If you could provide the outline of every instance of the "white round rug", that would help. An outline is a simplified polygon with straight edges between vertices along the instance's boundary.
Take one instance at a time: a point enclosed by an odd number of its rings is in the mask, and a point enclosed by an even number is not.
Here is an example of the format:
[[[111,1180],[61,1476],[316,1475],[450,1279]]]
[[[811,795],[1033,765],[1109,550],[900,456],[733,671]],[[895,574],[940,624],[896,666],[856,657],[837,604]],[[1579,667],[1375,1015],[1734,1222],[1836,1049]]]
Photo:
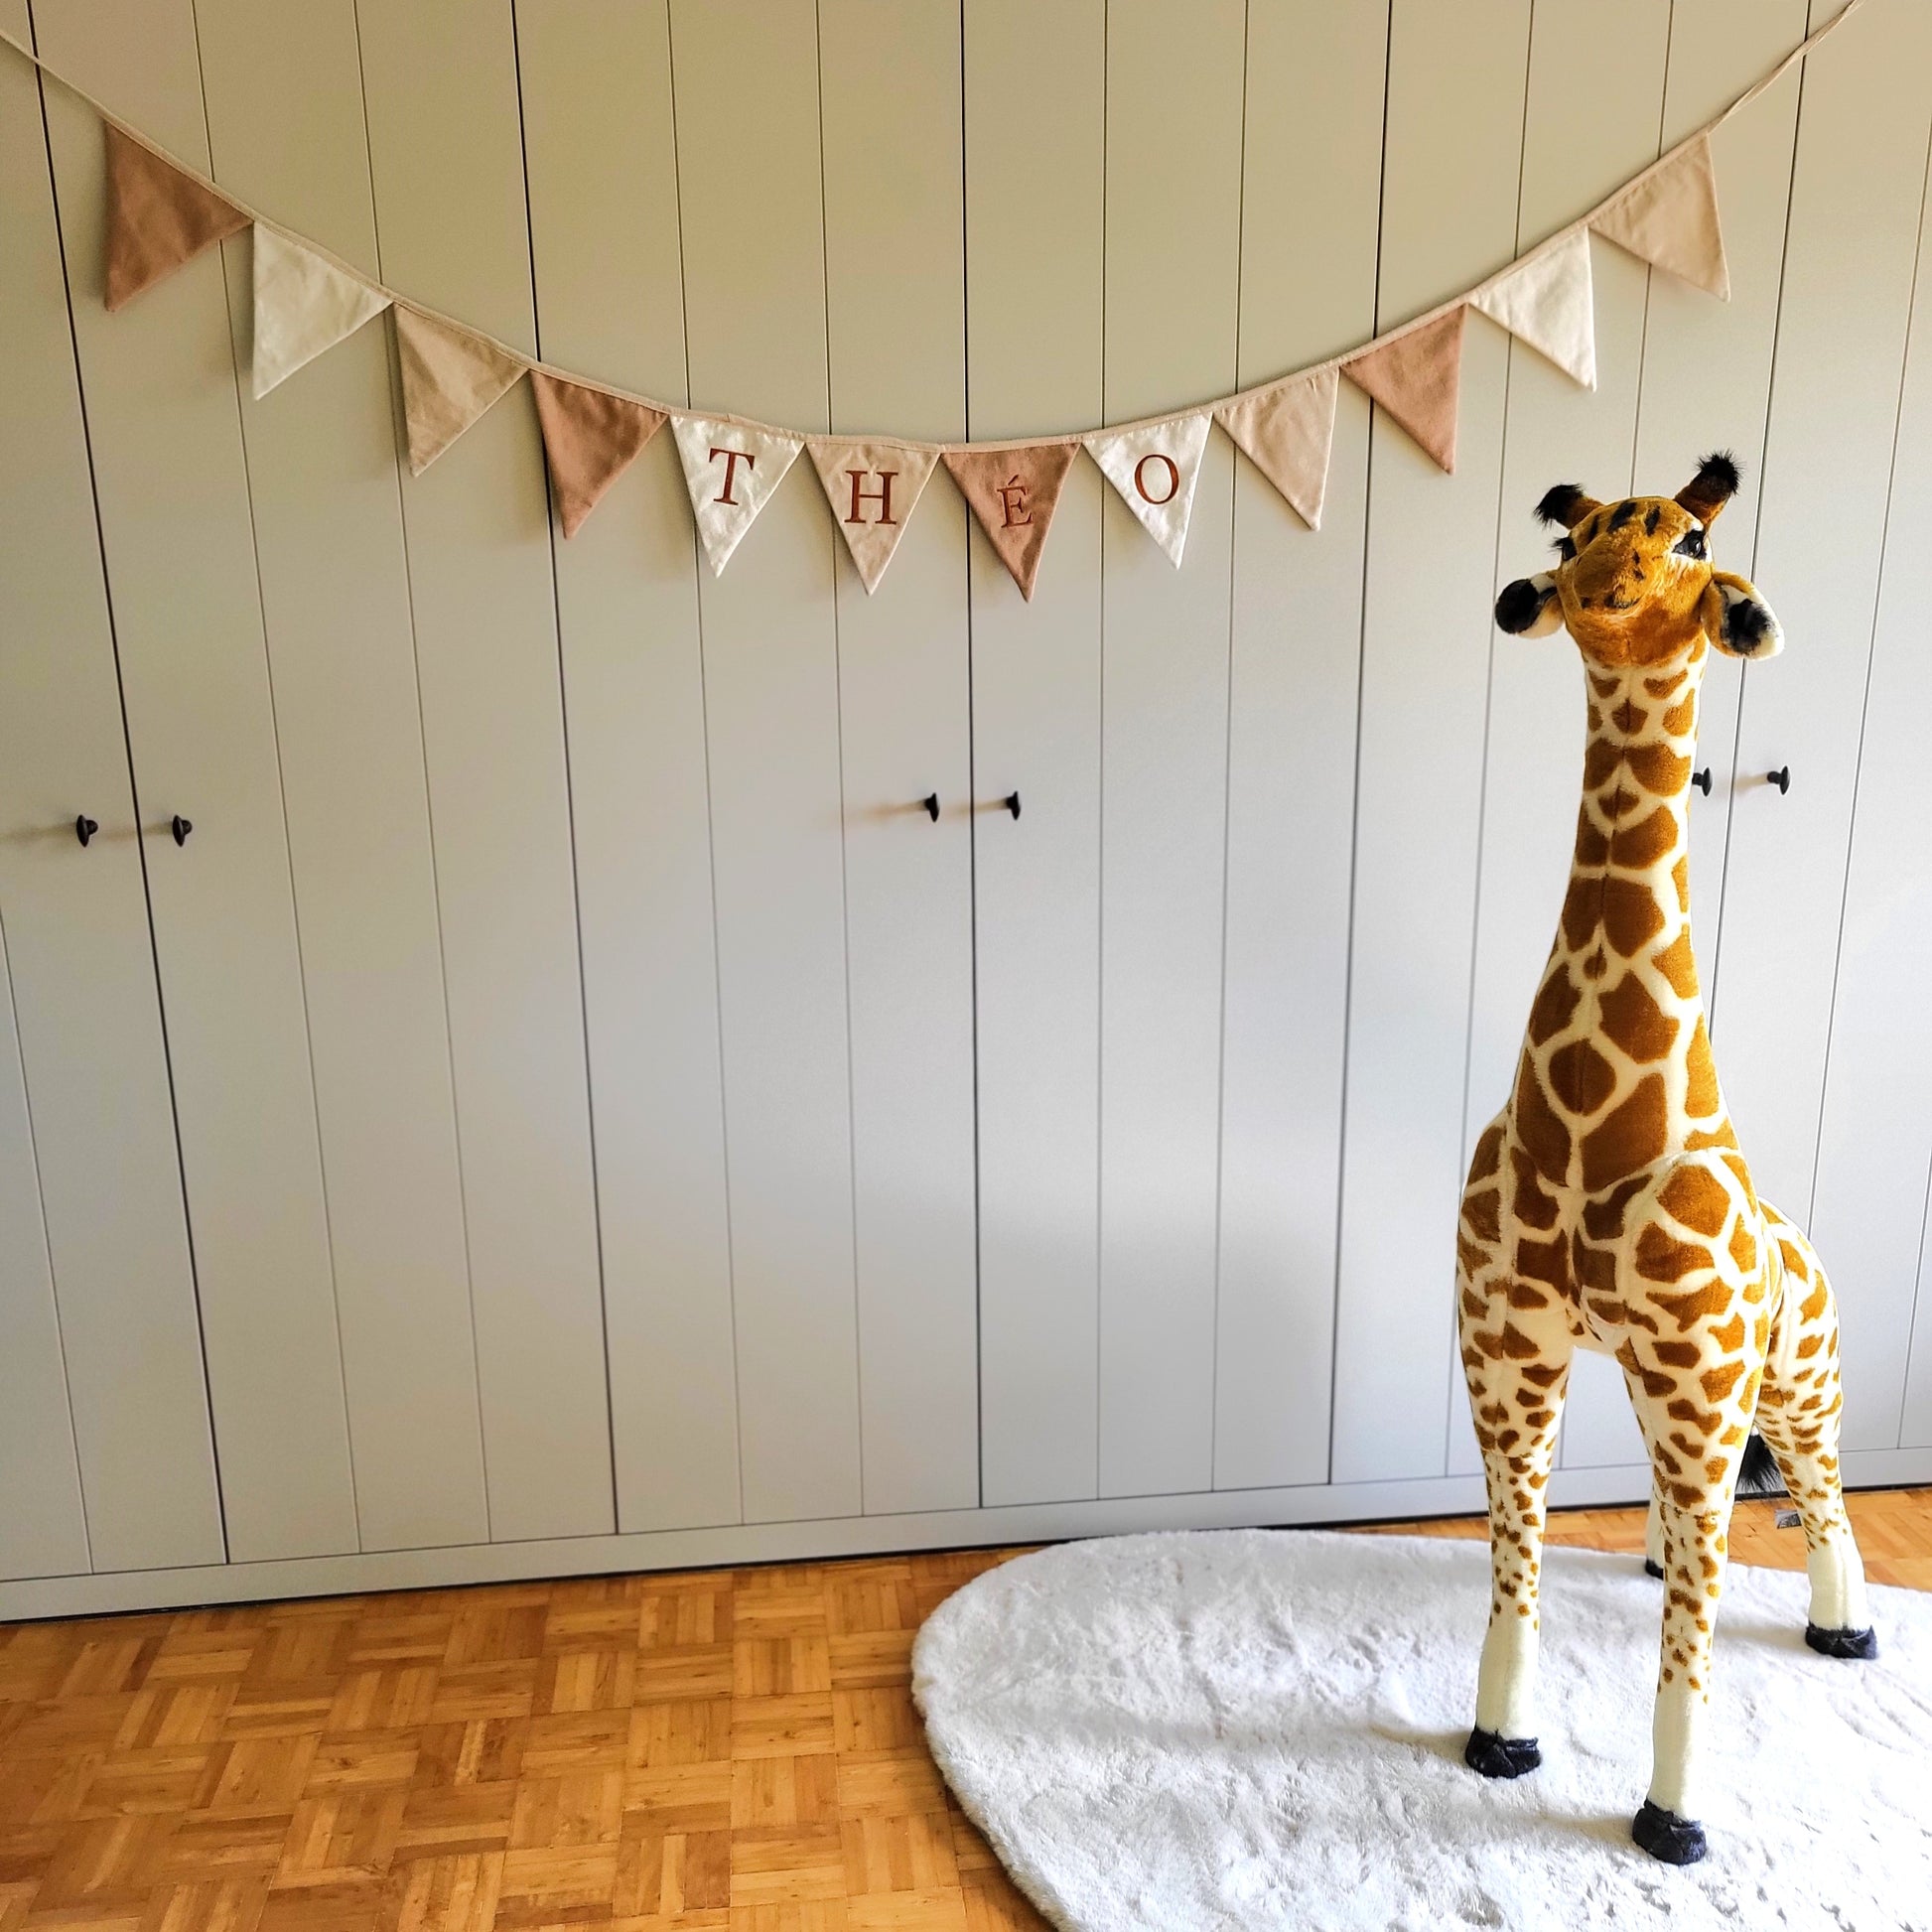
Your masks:
[[[913,1650],[913,1691],[949,1785],[1028,1895],[1063,1932],[1207,1932],[1207,1928],[1526,1928],[1707,1926],[1871,1932],[1932,1927],[1932,1592],[1873,1588],[1880,1657],[1869,1664],[1828,1660],[1806,1648],[1804,1577],[1733,1565],[1720,1618],[1705,1820],[1712,1854],[1693,1868],[1664,1867],[1629,1842],[1629,1824],[1647,1786],[1661,1587],[1630,1557],[1552,1549],[1544,1570],[1541,1769],[1514,1782],[1483,1780],[1462,1763],[1489,1590],[1485,1544],[1304,1531],[1138,1535],[1069,1545],[1011,1561],[957,1591],[926,1621]]]

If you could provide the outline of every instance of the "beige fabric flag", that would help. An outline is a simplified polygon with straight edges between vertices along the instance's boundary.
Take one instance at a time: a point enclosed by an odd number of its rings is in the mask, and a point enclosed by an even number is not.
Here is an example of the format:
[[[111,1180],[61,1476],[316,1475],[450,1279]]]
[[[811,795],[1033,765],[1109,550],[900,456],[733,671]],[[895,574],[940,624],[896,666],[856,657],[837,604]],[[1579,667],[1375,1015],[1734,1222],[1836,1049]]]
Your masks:
[[[1459,390],[1459,362],[1466,309],[1460,305],[1439,319],[1343,364],[1343,372],[1391,416],[1443,470],[1453,473]]]
[[[1279,491],[1311,530],[1318,529],[1324,499],[1338,393],[1338,371],[1330,366],[1288,379],[1220,406],[1214,413],[1224,430]]]
[[[388,306],[390,298],[276,231],[256,223],[253,233],[253,391],[258,400],[309,361],[336,345]]]
[[[478,336],[399,303],[395,315],[409,459],[412,475],[421,475],[520,377],[527,364]]]
[[[1536,252],[1491,287],[1471,297],[1471,305],[1538,351],[1584,387],[1596,388],[1591,268],[1587,230],[1579,228],[1553,245]]]
[[[1675,157],[1636,185],[1590,222],[1593,230],[1649,263],[1663,268],[1723,300],[1729,300],[1730,289],[1718,204],[1712,152],[1708,133],[1699,135]]]
[[[699,533],[714,575],[721,575],[733,552],[792,466],[804,442],[800,437],[698,416],[674,414],[671,419]]]
[[[114,311],[214,243],[248,226],[248,215],[113,126],[104,123],[107,191],[104,284],[105,308]]]
[[[937,460],[937,453],[884,441],[810,438],[806,441],[836,521],[869,596],[881,581]]]
[[[1178,568],[1181,563],[1200,466],[1211,422],[1211,412],[1205,410],[1169,418],[1162,423],[1120,431],[1098,431],[1084,438],[1084,446],[1132,512]]]
[[[604,494],[644,448],[667,418],[664,413],[646,404],[532,370],[531,381],[553,489],[566,539],[574,535]]]
[[[1069,439],[1005,450],[960,449],[944,452],[943,461],[993,546],[1024,595],[1030,601],[1047,534],[1067,475],[1081,445]]]

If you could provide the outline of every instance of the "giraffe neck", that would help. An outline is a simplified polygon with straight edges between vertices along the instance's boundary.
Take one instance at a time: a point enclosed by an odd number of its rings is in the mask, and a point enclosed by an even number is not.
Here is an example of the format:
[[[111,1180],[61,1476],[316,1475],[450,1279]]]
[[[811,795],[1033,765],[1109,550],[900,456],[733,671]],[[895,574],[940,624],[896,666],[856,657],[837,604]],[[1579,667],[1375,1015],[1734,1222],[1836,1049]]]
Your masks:
[[[1518,1139],[1544,1179],[1594,1194],[1641,1172],[1669,1153],[1710,1146],[1734,1147],[1710,1049],[1689,920],[1688,804],[1704,648],[1702,640],[1680,659],[1613,672],[1588,667],[1588,731],[1573,866],[1557,934],[1525,1038],[1513,1108]]]

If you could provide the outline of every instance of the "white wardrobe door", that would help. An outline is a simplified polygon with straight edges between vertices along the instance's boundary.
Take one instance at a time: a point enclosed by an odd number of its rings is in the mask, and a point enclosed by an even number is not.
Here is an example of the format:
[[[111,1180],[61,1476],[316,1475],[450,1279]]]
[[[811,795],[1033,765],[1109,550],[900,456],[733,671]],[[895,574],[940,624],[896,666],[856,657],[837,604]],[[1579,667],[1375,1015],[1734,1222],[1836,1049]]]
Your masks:
[[[1090,1497],[1098,1492],[1097,1353],[1100,536],[1102,478],[1083,459],[1068,476],[1030,605],[979,533],[971,539],[980,1192],[983,1499],[987,1505]],[[974,0],[964,24],[969,434],[985,439],[1028,434],[1100,420],[1104,208],[1105,10],[1100,0],[1073,0],[1044,11],[1026,0]],[[1018,793],[1018,817],[1001,802]]]
[[[57,187],[164,1000],[230,1555],[238,1560],[352,1551],[356,1533],[331,1260],[271,695],[220,255],[211,251],[114,317],[99,302],[104,195],[100,123],[70,98],[49,96]],[[148,132],[201,166],[208,160],[191,7],[182,0],[148,11],[138,37],[108,0],[56,0],[35,10],[42,51]],[[169,834],[177,814],[195,827],[183,845]]]
[[[851,1048],[852,1117],[864,1507],[869,1513],[976,1506],[980,1495],[974,1150],[970,716],[967,618],[967,513],[943,476],[932,479],[877,593],[869,597],[839,538],[835,555]],[[958,0],[823,0],[818,10],[831,427],[860,430],[882,424],[924,437],[961,436],[965,424],[960,38]],[[937,820],[917,801],[937,796]]]
[[[373,1550],[484,1540],[488,1532],[442,957],[394,439],[386,327],[368,327],[257,403],[244,382],[241,410],[291,859],[336,1282],[360,1545]],[[221,182],[370,271],[375,257],[353,0],[199,0],[196,17],[212,156]],[[234,247],[227,262],[236,364],[250,357],[249,249]],[[292,116],[307,138],[287,138]]]
[[[742,1515],[698,591],[688,500],[671,434],[662,430],[576,536],[555,546],[606,1299],[619,1527],[628,1532],[738,1521]],[[538,325],[551,358],[667,399],[686,393],[668,1],[597,0],[597,4],[520,9],[517,20]]]
[[[1206,1490],[1212,1486],[1233,467],[1232,445],[1214,435],[1201,458],[1183,563],[1176,569],[1110,486],[1103,495],[1101,942],[1100,1491],[1120,1495]],[[1122,421],[1233,387],[1239,283],[1245,8],[1234,0],[1180,10],[1116,2],[1109,10],[1106,56],[1105,339],[1102,416]]]
[[[1379,411],[1372,444],[1359,756],[1332,1479],[1350,1481],[1442,1473],[1452,1345],[1453,1213],[1462,1177],[1462,1117],[1487,670],[1509,345],[1500,332],[1472,319],[1463,345],[1456,472],[1448,477]],[[1525,0],[1489,0],[1453,9],[1396,0],[1390,53],[1378,321],[1384,327],[1428,308],[1514,252],[1524,112],[1524,64],[1531,14]]]
[[[1783,655],[1745,670],[1714,1035],[1721,1077],[1759,1191],[1802,1224],[1810,1215],[1856,779],[1932,113],[1924,76],[1932,58],[1932,15],[1919,8],[1871,9],[1805,72],[1754,580],[1778,615],[1787,639]],[[1858,1283],[1851,1283],[1847,1321],[1858,1319]],[[1789,768],[1788,794],[1764,775]]]
[[[422,477],[402,483],[473,1293],[490,1536],[502,1540],[609,1532],[616,1525],[583,1012],[547,486],[529,385],[518,384]],[[357,9],[379,267],[388,280],[527,350],[536,348],[512,9],[424,0],[419,5]]]
[[[701,596],[745,1509],[750,1521],[857,1513],[862,1502],[853,1231],[853,1189],[833,531],[807,458],[801,457],[719,578],[704,570]],[[672,9],[686,312],[693,399],[806,429],[826,424],[826,329],[815,10],[808,0],[674,5]],[[740,58],[747,36],[758,36],[762,57],[750,67]]]

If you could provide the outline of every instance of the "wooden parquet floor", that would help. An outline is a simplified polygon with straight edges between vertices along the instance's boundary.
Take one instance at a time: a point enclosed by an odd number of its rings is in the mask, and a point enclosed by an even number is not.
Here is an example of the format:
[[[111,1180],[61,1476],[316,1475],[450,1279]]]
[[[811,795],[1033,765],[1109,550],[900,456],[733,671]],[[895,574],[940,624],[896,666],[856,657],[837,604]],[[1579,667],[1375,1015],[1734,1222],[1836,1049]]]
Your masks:
[[[917,1625],[952,1589],[1015,1553],[1005,1551],[467,1588],[0,1627],[0,1932],[491,1932],[491,1928],[601,1927],[620,1932],[989,1932],[1039,1926],[938,1779],[908,1694],[908,1650]],[[1853,1508],[1874,1579],[1932,1587],[1932,1490],[1857,1496]],[[1739,1560],[1802,1566],[1802,1540],[1757,1503],[1740,1511],[1731,1546]],[[1578,1512],[1553,1519],[1553,1540],[1639,1549],[1640,1512]],[[1379,1527],[1481,1535],[1478,1520]]]

